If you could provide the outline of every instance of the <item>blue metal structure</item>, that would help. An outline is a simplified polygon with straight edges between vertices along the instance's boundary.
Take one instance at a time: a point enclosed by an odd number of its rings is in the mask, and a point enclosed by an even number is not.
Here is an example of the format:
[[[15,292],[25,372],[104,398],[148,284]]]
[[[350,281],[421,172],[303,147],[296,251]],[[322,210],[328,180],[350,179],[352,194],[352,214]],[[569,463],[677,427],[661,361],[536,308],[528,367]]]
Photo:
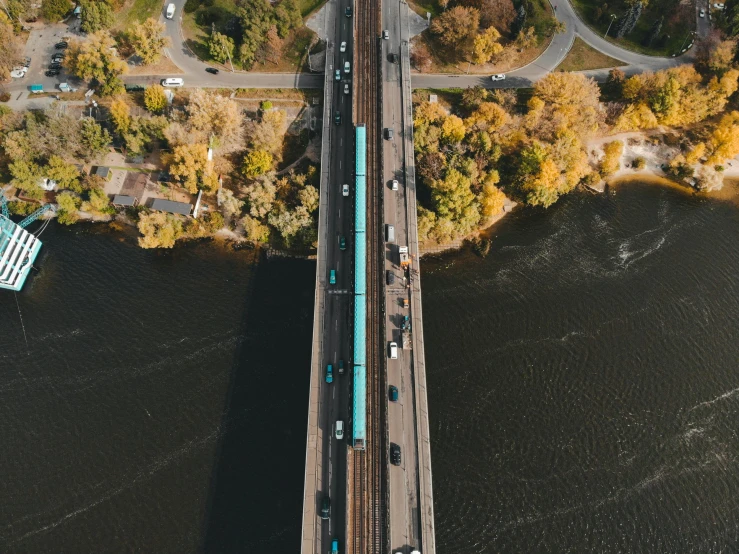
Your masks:
[[[36,220],[47,211],[53,209],[52,205],[46,204],[17,224],[10,220],[5,197],[0,190],[0,206],[1,210],[0,219],[0,288],[17,291],[21,289],[40,250],[42,243],[32,234],[25,230],[26,226]]]
[[[355,131],[355,209],[354,242],[355,246],[354,297],[353,391],[352,402],[352,444],[354,449],[361,450],[365,449],[366,433],[366,401],[367,397],[366,384],[366,316],[367,312],[366,295],[366,135],[366,125],[357,125]]]

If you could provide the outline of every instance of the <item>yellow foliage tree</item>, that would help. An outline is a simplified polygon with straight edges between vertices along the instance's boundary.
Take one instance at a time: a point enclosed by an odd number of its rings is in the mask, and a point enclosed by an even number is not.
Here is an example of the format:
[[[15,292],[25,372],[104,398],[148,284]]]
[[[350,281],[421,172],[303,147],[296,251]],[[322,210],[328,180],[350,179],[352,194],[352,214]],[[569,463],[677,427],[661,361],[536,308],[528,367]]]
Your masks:
[[[124,99],[117,98],[110,104],[110,111],[114,126],[118,134],[122,135],[128,132],[131,123],[130,108]]]
[[[487,29],[475,37],[473,44],[473,49],[472,62],[476,64],[483,64],[489,62],[495,56],[499,54],[503,51],[503,46],[498,42],[501,36],[497,29],[492,26]]]
[[[199,188],[206,190],[216,190],[218,185],[217,176],[213,170],[212,163],[207,160],[207,147],[203,144],[183,144],[175,147],[173,152],[169,170],[171,175],[184,187],[191,193],[196,193]]]
[[[604,157],[601,161],[600,166],[600,172],[601,176],[605,177],[614,173],[620,169],[620,159],[623,152],[623,143],[620,141],[614,141],[604,145]]]
[[[182,222],[172,215],[159,212],[147,214],[143,213],[139,215],[138,229],[144,235],[138,239],[139,245],[143,248],[172,248],[177,240],[182,234]]]
[[[704,155],[706,151],[706,143],[701,142],[697,144],[696,143],[695,147],[688,152],[685,157],[687,163],[691,165],[697,163]]]
[[[655,128],[659,125],[656,117],[649,107],[643,102],[638,104],[632,104],[627,106],[618,118],[615,125],[616,130],[621,131],[643,130]]]
[[[447,113],[441,105],[436,102],[432,103],[433,102],[424,101],[416,107],[414,114],[414,125],[433,124],[441,122],[447,117]]]
[[[735,157],[739,152],[739,111],[734,111],[729,114],[723,116],[718,124],[709,137],[708,144],[710,152],[708,160],[708,164],[721,164],[726,160]]]
[[[441,135],[443,139],[450,143],[457,143],[462,141],[465,135],[466,131],[464,123],[462,119],[455,115],[448,115],[444,121],[441,128]]]
[[[475,111],[465,120],[465,124],[468,129],[474,127],[478,130],[482,130],[493,131],[501,128],[509,121],[510,117],[504,108],[498,104],[493,102],[483,102],[476,111]]]

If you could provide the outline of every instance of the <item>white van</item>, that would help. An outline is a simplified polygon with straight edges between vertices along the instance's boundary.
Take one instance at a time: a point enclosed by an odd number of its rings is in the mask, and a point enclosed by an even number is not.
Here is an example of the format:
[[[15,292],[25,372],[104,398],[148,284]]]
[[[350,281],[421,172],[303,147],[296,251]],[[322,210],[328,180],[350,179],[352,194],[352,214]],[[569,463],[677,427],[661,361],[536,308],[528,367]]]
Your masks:
[[[173,19],[176,7],[174,3],[169,3],[167,7],[166,16],[167,19]]]
[[[394,242],[394,226],[389,224],[386,224],[386,242]]]
[[[164,87],[182,87],[184,84],[184,80],[181,78],[166,78],[161,81],[161,85]]]
[[[390,342],[389,345],[389,358],[392,359],[397,359],[398,357],[398,346],[396,342]]]
[[[343,420],[337,420],[336,423],[336,428],[335,435],[337,440],[342,440],[344,436],[344,424]]]

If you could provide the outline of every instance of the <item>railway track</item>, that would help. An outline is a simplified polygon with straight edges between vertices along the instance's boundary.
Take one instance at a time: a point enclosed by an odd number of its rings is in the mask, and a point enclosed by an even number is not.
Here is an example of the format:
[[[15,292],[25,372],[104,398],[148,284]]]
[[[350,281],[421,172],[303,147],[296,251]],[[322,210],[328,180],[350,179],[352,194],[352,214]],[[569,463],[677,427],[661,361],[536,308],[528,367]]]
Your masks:
[[[379,25],[380,10],[378,0],[357,0],[355,7],[355,40],[354,79],[355,106],[354,123],[365,123],[367,134],[367,259],[368,306],[367,315],[368,348],[367,357],[367,438],[364,451],[354,451],[351,458],[353,482],[350,500],[352,504],[352,517],[348,520],[353,529],[348,529],[347,551],[351,554],[382,554],[384,542],[384,488],[382,476],[382,460],[385,452],[381,395],[383,388],[384,336],[381,313],[382,303],[382,216],[381,187],[378,187],[379,149],[378,69]]]

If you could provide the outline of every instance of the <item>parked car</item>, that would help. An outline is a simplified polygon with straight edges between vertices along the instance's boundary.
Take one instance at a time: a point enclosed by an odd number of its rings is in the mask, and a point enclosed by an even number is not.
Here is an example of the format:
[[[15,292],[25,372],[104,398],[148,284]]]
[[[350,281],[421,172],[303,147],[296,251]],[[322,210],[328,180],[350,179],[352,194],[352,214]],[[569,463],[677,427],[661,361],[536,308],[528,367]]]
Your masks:
[[[126,84],[124,89],[128,92],[135,92],[144,91],[146,87],[144,85],[136,84]]]
[[[398,398],[398,390],[396,386],[390,384],[389,389],[389,397],[390,401],[395,402],[397,402]]]
[[[395,277],[392,271],[387,269],[386,274],[386,284],[389,285],[393,285],[394,283]]]
[[[52,62],[60,62],[65,58],[65,54],[63,53],[57,53],[52,56]]]
[[[344,197],[348,197],[349,195],[349,186],[348,184],[344,184],[342,187],[342,194]]]
[[[342,53],[346,52],[347,47],[347,43],[344,41],[342,41],[340,45],[340,52]]]
[[[494,81],[500,81],[505,80],[506,77],[505,74],[496,74],[491,76],[491,80]]]
[[[57,62],[53,62],[55,63],[51,63],[48,67],[48,69],[59,69],[59,71],[62,67],[62,64]]]
[[[399,445],[392,443],[391,442],[390,451],[391,464],[398,466],[401,464],[401,450]]]
[[[15,68],[10,72],[10,76],[13,78],[21,78],[25,77],[27,72],[27,68],[25,67],[18,67],[20,68]]]
[[[56,43],[55,46],[56,49],[64,49],[68,48],[68,44],[66,41],[63,41]]]
[[[344,94],[349,95],[351,91],[348,83],[344,83]]]
[[[60,70],[56,69],[52,69],[54,70],[47,70],[44,74],[48,77],[52,77],[56,76],[60,74]]]
[[[389,30],[383,30],[382,34],[382,38],[385,40],[389,40]]]
[[[389,358],[392,359],[398,359],[398,346],[396,342],[390,342],[389,345]]]
[[[206,72],[208,72],[212,74],[217,75],[219,74],[219,69],[210,67],[208,67],[207,69],[206,67]]]

